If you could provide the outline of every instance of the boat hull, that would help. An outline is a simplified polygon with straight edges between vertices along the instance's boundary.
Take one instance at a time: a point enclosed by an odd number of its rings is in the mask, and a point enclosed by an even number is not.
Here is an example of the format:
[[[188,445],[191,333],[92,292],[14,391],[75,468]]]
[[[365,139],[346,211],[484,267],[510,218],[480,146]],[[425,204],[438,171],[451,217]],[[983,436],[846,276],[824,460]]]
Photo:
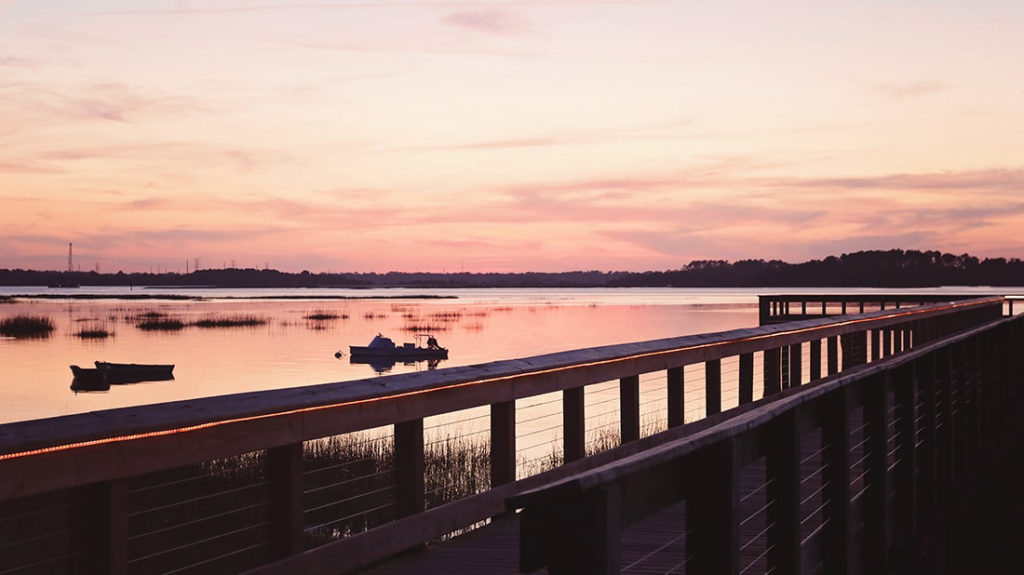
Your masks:
[[[386,359],[398,361],[410,361],[434,359],[447,359],[448,355],[448,350],[444,348],[435,349],[429,348],[415,348],[403,347],[387,348],[360,346],[350,346],[350,355],[353,360],[368,359]]]
[[[131,383],[145,381],[157,381],[173,379],[173,364],[122,364],[96,361],[95,366],[102,373],[105,380],[110,383]]]

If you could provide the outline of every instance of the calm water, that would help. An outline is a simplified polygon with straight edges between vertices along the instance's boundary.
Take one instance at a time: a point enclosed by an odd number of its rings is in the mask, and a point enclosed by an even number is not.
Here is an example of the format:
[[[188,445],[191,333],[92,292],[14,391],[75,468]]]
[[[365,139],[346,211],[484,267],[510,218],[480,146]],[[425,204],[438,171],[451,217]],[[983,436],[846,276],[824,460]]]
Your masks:
[[[133,405],[381,376],[372,366],[349,363],[348,345],[365,345],[378,332],[399,342],[412,341],[416,330],[431,331],[451,353],[437,368],[481,363],[586,347],[756,326],[758,294],[796,290],[734,289],[638,289],[318,290],[223,290],[205,289],[169,290],[83,287],[67,294],[97,293],[111,296],[106,300],[22,300],[0,305],[0,318],[23,314],[49,317],[57,328],[48,339],[0,339],[0,423]],[[91,366],[94,361],[175,364],[175,380],[114,386],[107,392],[73,393],[69,365]],[[145,331],[137,327],[145,313],[190,323],[209,318],[255,317],[265,323],[254,327],[208,328],[189,326],[177,331]],[[196,301],[116,299],[118,295],[137,294],[183,294],[207,299]],[[430,369],[426,362],[393,365],[384,375]],[[51,288],[0,288],[0,295],[62,292]],[[419,294],[450,297],[454,299],[311,299],[315,297],[392,298]],[[77,332],[100,328],[114,334],[104,339],[82,339]],[[306,318],[317,313],[338,315],[337,319],[319,321]]]

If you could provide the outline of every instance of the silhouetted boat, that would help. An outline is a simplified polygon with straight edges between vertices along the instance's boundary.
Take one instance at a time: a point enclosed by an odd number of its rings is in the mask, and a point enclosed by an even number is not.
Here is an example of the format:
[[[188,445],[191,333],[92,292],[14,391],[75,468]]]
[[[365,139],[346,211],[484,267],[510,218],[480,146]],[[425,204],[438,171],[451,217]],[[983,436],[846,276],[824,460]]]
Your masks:
[[[133,364],[115,363],[96,361],[95,366],[102,373],[105,380],[109,383],[127,383],[143,381],[156,381],[173,379],[173,364]]]
[[[100,370],[96,368],[83,368],[76,365],[70,365],[73,375],[71,386],[72,391],[105,391],[109,390],[110,384],[106,380]]]
[[[427,334],[421,334],[416,337],[426,337],[427,346],[419,346],[414,343],[405,343],[399,347],[391,339],[378,334],[373,339],[368,346],[350,346],[350,362],[361,363],[373,359],[382,359],[398,361],[411,361],[435,359],[448,359],[448,350],[439,346],[435,338]]]

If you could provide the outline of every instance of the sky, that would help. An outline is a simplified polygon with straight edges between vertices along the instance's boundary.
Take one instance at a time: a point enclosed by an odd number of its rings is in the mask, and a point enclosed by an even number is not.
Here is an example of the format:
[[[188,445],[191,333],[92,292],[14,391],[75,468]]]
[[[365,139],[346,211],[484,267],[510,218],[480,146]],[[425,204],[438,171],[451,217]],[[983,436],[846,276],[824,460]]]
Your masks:
[[[66,269],[68,243],[73,243],[76,270],[185,271],[187,265],[325,272],[409,272],[634,271],[676,269],[695,259],[778,259],[795,262],[869,249],[925,249],[987,257],[1024,257],[1024,1],[1002,0],[550,1],[27,0],[0,0],[0,268]]]

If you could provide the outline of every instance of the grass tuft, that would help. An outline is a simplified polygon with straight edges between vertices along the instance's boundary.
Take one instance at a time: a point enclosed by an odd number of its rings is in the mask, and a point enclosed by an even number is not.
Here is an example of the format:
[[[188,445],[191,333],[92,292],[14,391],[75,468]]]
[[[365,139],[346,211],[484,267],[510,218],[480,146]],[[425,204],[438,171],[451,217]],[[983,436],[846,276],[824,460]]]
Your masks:
[[[205,318],[195,322],[194,325],[201,328],[222,328],[245,327],[254,327],[267,324],[267,320],[256,316],[228,316],[224,317],[213,317]]]
[[[185,327],[185,323],[176,319],[154,319],[144,321],[137,324],[137,327],[145,331],[177,331],[182,329]]]
[[[49,336],[54,330],[54,326],[51,320],[47,317],[23,315],[18,315],[10,318],[6,318],[0,321],[0,335],[18,338],[44,338]]]

